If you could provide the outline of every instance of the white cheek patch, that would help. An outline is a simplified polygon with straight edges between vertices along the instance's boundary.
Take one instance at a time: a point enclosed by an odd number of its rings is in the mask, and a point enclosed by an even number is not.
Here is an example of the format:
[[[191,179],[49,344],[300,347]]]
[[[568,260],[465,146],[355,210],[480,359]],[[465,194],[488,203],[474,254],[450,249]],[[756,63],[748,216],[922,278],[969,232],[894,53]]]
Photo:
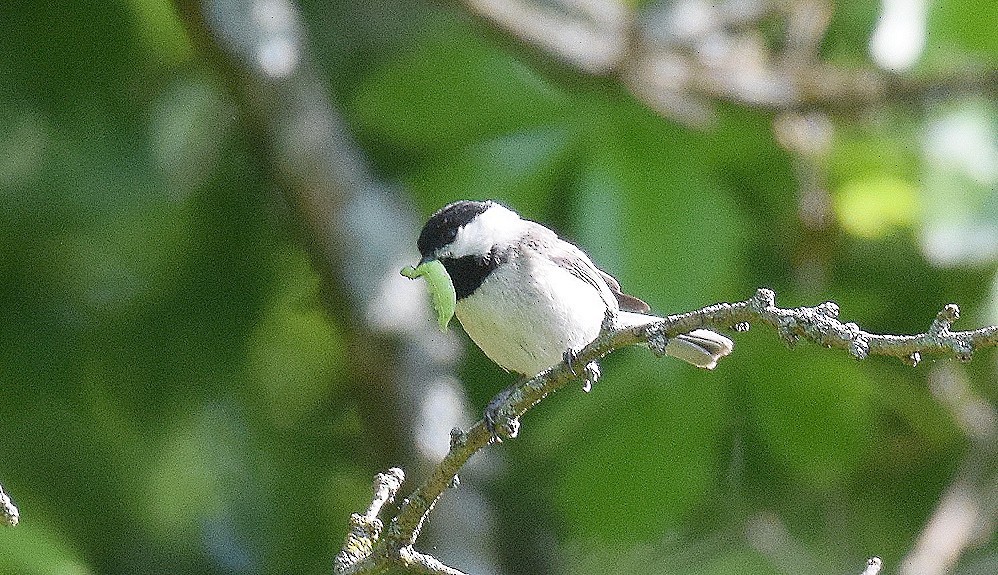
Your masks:
[[[525,222],[514,212],[498,204],[494,204],[458,231],[457,235],[449,247],[448,252],[454,258],[470,255],[487,255],[496,244],[512,244],[516,242],[522,233]]]

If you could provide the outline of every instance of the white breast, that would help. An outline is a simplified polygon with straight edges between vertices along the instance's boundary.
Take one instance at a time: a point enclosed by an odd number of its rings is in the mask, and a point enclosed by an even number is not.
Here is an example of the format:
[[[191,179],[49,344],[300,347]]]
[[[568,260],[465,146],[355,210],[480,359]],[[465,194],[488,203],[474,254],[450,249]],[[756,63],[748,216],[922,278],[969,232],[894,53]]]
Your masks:
[[[488,357],[507,370],[531,376],[561,361],[566,350],[579,350],[598,336],[605,316],[606,303],[596,290],[569,272],[533,252],[527,252],[496,269],[473,294],[457,302],[456,315],[467,333]]]

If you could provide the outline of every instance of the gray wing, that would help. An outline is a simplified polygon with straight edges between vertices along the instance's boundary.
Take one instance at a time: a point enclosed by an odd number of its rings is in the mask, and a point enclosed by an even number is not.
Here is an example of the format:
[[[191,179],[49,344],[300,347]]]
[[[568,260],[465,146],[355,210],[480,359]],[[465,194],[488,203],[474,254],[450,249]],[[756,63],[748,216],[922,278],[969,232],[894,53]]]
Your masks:
[[[544,249],[551,260],[558,265],[595,288],[606,300],[607,292],[613,296],[621,310],[642,313],[650,311],[650,307],[643,301],[635,297],[623,293],[617,280],[612,276],[596,267],[587,254],[573,244],[559,238],[550,230],[543,228],[544,232],[534,237],[544,244]],[[612,302],[607,301],[608,307],[612,307]]]
[[[614,277],[594,266],[594,268],[602,277],[617,300],[621,310],[640,313],[646,313],[650,311],[650,307],[647,303],[640,299],[622,292],[619,283]]]

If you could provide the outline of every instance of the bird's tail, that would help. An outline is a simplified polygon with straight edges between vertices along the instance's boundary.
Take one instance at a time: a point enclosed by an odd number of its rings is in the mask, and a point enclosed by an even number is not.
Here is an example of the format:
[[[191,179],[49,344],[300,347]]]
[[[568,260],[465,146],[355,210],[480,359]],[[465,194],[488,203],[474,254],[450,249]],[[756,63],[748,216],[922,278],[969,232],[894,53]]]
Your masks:
[[[718,333],[704,329],[698,329],[671,338],[665,348],[665,352],[669,355],[698,367],[709,369],[716,367],[718,360],[732,352],[734,344],[732,340]],[[656,316],[631,312],[622,311],[617,314],[617,320],[620,327],[635,327],[663,319]]]

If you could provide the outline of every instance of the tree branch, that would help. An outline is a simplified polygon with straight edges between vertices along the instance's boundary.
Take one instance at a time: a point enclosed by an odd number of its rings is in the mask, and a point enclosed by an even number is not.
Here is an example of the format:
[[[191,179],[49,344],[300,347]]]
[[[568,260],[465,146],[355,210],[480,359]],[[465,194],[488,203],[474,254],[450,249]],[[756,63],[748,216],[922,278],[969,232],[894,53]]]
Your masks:
[[[17,508],[13,503],[8,495],[4,491],[2,485],[0,485],[0,517],[2,517],[4,523],[9,526],[16,526],[19,521],[19,512]]]
[[[375,541],[380,537],[383,525],[378,516],[384,504],[393,502],[404,478],[404,472],[398,468],[390,468],[387,473],[380,473],[375,476],[373,488],[374,496],[368,510],[363,514],[352,514],[350,521],[350,528],[346,537],[343,547],[334,560],[334,573],[345,573],[355,563],[371,555]]]
[[[882,567],[882,560],[878,557],[872,557],[867,560],[867,565],[861,575],[878,575]]]
[[[460,0],[469,13],[512,42],[514,49],[528,48],[528,56],[554,60],[583,77],[613,78],[657,113],[691,124],[705,124],[713,117],[712,102],[725,101],[778,112],[807,109],[833,114],[861,114],[874,105],[894,102],[911,104],[939,94],[981,93],[994,95],[995,71],[983,66],[957,69],[926,77],[892,75],[870,67],[844,67],[821,60],[821,46],[833,8],[826,2],[757,3],[751,7],[717,5],[693,14],[681,1],[669,7],[641,11],[627,3],[604,0],[558,0],[535,2],[528,0]],[[758,29],[779,18],[784,36],[771,48]]]
[[[579,352],[573,360],[573,365],[584,365],[602,358],[619,348],[644,343],[658,356],[664,355],[669,338],[700,328],[716,328],[746,331],[751,324],[772,327],[790,347],[804,339],[825,347],[845,350],[856,359],[864,359],[872,355],[895,357],[912,366],[919,364],[922,354],[946,355],[966,362],[978,348],[998,347],[998,325],[967,331],[951,331],[952,323],[960,316],[956,304],[948,304],[940,311],[924,333],[909,335],[874,334],[863,330],[855,323],[843,323],[838,319],[839,307],[832,301],[814,307],[780,308],[776,306],[774,291],[762,288],[747,300],[735,303],[720,303],[686,313],[669,316],[648,325],[606,332]],[[336,573],[379,573],[388,563],[413,567],[411,556],[428,557],[415,552],[412,548],[426,519],[444,490],[457,484],[459,471],[471,456],[491,443],[517,436],[519,418],[548,395],[584,375],[563,362],[504,391],[497,411],[497,436],[490,432],[482,419],[465,431],[454,429],[451,433],[451,449],[426,480],[401,503],[383,538],[379,539],[375,531],[366,533],[373,542],[371,551]],[[430,569],[421,563],[421,573],[461,573],[443,565]],[[868,565],[866,573],[877,573],[880,564],[874,557]]]

